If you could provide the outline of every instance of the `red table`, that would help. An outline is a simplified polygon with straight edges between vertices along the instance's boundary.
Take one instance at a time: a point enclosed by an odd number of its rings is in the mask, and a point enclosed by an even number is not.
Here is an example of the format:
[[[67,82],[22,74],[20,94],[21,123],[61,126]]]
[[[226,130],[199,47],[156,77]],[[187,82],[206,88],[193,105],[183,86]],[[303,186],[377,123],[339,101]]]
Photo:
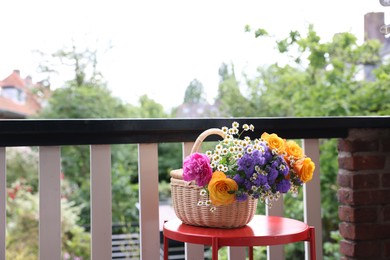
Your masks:
[[[177,218],[164,223],[163,229],[164,243],[164,260],[168,260],[168,239],[197,244],[210,245],[212,248],[212,260],[218,260],[218,249],[224,246],[245,246],[249,247],[249,259],[253,260],[253,246],[266,246],[286,244],[301,241],[308,241],[310,244],[310,259],[316,260],[315,243],[315,228],[300,221],[283,217],[255,215],[251,222],[242,228],[227,229],[199,227],[184,224]]]

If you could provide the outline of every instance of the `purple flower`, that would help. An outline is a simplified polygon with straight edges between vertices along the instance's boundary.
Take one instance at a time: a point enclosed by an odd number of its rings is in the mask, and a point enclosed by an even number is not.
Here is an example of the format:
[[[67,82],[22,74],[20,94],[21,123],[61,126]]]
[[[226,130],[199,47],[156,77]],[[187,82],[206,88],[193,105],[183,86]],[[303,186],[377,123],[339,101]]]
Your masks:
[[[289,172],[289,168],[287,164],[285,163],[286,162],[282,163],[279,167],[280,172],[284,175],[282,176],[287,176]]]
[[[268,177],[268,183],[273,184],[274,184],[276,179],[277,179],[279,173],[276,169],[272,168],[269,168]]]
[[[259,174],[256,180],[256,184],[258,184],[257,186],[263,185],[268,183],[268,180],[266,175]]]
[[[279,183],[276,184],[276,190],[282,193],[287,193],[289,190],[291,185],[290,181],[286,179],[282,179]]]
[[[246,201],[248,197],[247,193],[242,192],[238,192],[236,195],[236,200],[239,201]]]
[[[244,182],[244,178],[242,178],[240,174],[236,174],[232,179],[239,185],[243,184]]]
[[[272,159],[273,156],[271,151],[268,146],[265,142],[260,142],[259,144],[263,147],[262,150],[262,154],[264,158],[267,162]]]
[[[263,166],[265,163],[265,158],[264,158],[262,153],[258,150],[254,150],[252,153],[252,155],[254,162],[255,165]]]
[[[240,170],[245,172],[246,176],[251,176],[254,172],[255,165],[252,157],[251,154],[249,154],[245,153],[237,162],[239,172]]]
[[[210,181],[212,174],[212,169],[210,165],[210,160],[207,156],[207,155],[199,153],[195,153],[185,158],[183,165],[183,179],[186,181],[190,181],[195,180],[196,184],[199,186],[204,186]]]
[[[251,190],[251,189],[253,185],[250,180],[246,179],[244,181],[243,187],[244,186],[247,191]]]
[[[271,167],[275,168],[277,167],[284,162],[284,159],[280,156],[276,156],[272,162]]]
[[[264,191],[267,191],[271,189],[270,185],[268,183],[264,185],[263,188]]]

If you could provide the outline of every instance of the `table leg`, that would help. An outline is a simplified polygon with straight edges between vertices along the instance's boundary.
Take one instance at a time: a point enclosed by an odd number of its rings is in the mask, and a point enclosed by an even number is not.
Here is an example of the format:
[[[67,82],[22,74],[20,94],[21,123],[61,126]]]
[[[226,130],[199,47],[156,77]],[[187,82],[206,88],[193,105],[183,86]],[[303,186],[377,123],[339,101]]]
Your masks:
[[[248,247],[248,250],[249,260],[253,260],[253,246]]]
[[[219,248],[218,243],[218,239],[217,237],[213,237],[212,240],[212,260],[218,260],[218,250]]]
[[[168,260],[168,242],[169,244],[168,238],[164,235],[163,235],[164,251],[164,260]]]
[[[315,228],[311,226],[309,227],[310,237],[310,242],[309,240],[310,246],[310,256],[311,260],[316,260],[316,252],[315,235]]]

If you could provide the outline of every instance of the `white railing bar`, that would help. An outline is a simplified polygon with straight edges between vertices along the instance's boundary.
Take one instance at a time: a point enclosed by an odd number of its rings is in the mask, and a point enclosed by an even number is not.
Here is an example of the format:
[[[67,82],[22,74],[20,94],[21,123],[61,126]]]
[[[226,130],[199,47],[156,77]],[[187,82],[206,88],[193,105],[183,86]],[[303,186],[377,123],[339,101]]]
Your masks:
[[[303,186],[304,198],[304,221],[308,224],[315,227],[316,256],[317,260],[323,260],[322,233],[321,203],[320,175],[320,160],[319,139],[305,139],[303,142],[303,146],[305,154],[311,158],[314,163],[315,163],[316,167],[312,180]],[[308,242],[305,242],[305,252],[306,260],[309,259],[309,246]]]
[[[159,225],[159,213],[158,174],[158,145],[154,143],[152,144],[139,144],[138,147],[139,194],[140,208],[139,216],[140,220],[140,245],[141,259],[159,259],[160,246]],[[136,205],[131,205],[129,206],[133,207]]]
[[[6,201],[7,197],[6,184],[6,148],[4,147],[0,147],[0,260],[5,260],[6,252]]]
[[[61,259],[61,202],[60,179],[61,166],[60,159],[60,147],[56,146],[43,146],[39,148],[39,259],[43,260],[48,259]]]
[[[112,217],[111,185],[111,150],[110,145],[90,145],[90,163],[91,203],[91,258],[94,260],[104,260],[111,259]]]
[[[203,259],[204,257],[204,246],[202,245],[189,243],[185,243],[185,258],[186,260],[195,259]],[[194,142],[184,142],[182,145],[182,150],[183,160],[189,155],[190,155]]]

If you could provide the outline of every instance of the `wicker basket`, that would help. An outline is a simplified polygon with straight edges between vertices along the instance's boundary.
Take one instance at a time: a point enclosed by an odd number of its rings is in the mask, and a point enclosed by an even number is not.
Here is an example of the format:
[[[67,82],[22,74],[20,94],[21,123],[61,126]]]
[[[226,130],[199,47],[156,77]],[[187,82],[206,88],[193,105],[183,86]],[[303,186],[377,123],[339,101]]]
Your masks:
[[[218,206],[214,212],[210,212],[210,207],[204,206],[198,206],[198,201],[205,199],[199,194],[202,188],[196,185],[193,181],[191,182],[184,181],[182,176],[183,172],[181,169],[171,171],[171,194],[173,207],[178,218],[184,223],[191,225],[208,227],[229,228],[235,228],[244,226],[252,219],[256,211],[257,205],[257,199],[248,198],[246,201],[242,202],[235,201],[233,204]],[[197,139],[192,149],[191,154],[197,151],[205,138],[212,134],[217,134],[224,138],[225,134],[221,129],[209,129],[202,133]]]

